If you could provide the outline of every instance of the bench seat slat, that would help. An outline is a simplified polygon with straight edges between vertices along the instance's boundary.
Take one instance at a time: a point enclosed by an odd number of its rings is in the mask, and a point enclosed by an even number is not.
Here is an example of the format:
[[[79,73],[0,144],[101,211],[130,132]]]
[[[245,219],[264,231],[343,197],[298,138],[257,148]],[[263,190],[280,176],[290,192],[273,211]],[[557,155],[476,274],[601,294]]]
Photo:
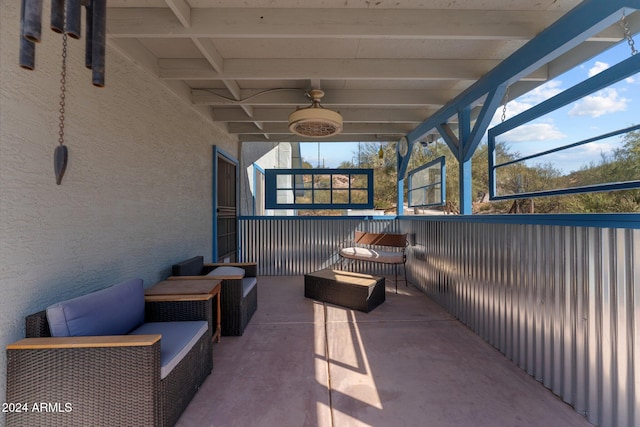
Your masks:
[[[358,247],[348,247],[340,250],[340,255],[346,258],[389,264],[401,264],[404,260],[404,256],[402,252],[397,252],[381,251],[368,248]]]

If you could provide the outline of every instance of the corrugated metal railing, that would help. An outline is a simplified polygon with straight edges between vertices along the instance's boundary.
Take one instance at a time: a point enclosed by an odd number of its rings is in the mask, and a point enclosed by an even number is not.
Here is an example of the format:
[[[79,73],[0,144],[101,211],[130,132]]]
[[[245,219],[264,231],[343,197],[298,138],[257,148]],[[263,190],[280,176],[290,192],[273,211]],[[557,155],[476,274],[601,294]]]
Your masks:
[[[258,262],[258,274],[263,275],[300,275],[332,266],[340,262],[338,254],[340,247],[353,241],[355,230],[378,232],[397,232],[398,222],[393,218],[372,219],[368,217],[325,218],[285,217],[246,217],[240,219],[240,241],[243,260]],[[392,274],[394,268],[380,264],[355,262],[352,266],[360,271],[368,271],[374,274]]]
[[[640,426],[640,367],[637,363],[640,355],[640,316],[640,230],[584,227],[424,221],[403,221],[401,226],[414,232],[415,240],[408,253],[408,278],[451,313],[594,423],[601,426]]]
[[[408,253],[407,274],[410,281],[582,414],[592,423],[602,426],[640,426],[640,338],[635,338],[640,329],[640,230],[631,228],[606,228],[586,226],[486,223],[466,221],[463,217],[458,220],[418,219],[386,220],[354,219],[247,218],[240,221],[243,260],[258,260],[262,275],[295,275],[329,266],[338,261],[337,251],[343,241],[353,237],[353,230],[407,232],[411,235]]]

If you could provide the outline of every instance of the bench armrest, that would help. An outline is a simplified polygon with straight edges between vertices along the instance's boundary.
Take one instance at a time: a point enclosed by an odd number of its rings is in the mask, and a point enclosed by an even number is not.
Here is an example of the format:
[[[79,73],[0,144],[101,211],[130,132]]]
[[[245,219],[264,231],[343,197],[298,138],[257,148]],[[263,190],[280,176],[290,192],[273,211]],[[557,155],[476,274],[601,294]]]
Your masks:
[[[135,347],[142,346],[150,346],[157,342],[161,339],[161,335],[156,334],[150,335],[126,335],[102,336],[55,337],[37,338],[26,338],[8,345],[6,350],[29,350],[52,349],[85,348],[118,347],[124,347],[131,346]]]
[[[7,347],[7,363],[6,398],[8,402],[26,402],[30,406],[28,412],[6,414],[7,425],[50,425],[53,420],[61,425],[158,425],[160,410],[160,335],[142,335],[129,338],[120,336],[56,338],[34,338],[21,340]],[[60,402],[62,410],[54,414],[43,411],[31,411],[32,405],[40,402]]]

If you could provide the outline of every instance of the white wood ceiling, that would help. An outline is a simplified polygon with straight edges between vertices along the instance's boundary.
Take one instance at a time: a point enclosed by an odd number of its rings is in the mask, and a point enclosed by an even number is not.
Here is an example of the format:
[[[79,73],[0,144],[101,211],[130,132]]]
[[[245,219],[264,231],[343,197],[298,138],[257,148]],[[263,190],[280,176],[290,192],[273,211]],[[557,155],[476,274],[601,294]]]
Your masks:
[[[579,0],[276,0],[108,0],[108,42],[192,106],[195,112],[223,124],[242,141],[301,141],[287,130],[287,117],[295,108],[311,105],[304,92],[319,87],[326,92],[322,105],[340,112],[344,118],[344,131],[332,141],[395,141],[408,132],[577,4]],[[620,27],[613,26],[512,86],[510,96],[515,97],[580,63],[622,39]],[[631,26],[636,31],[640,25],[638,17],[632,15]]]

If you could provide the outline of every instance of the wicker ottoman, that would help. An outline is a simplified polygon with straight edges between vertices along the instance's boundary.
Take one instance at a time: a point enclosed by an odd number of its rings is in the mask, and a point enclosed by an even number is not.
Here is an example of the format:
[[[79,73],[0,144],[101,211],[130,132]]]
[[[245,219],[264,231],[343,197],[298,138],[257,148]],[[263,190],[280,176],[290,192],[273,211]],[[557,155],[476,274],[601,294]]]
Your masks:
[[[313,272],[305,275],[305,297],[365,312],[369,312],[385,301],[385,278],[339,270],[324,269],[319,271]]]

